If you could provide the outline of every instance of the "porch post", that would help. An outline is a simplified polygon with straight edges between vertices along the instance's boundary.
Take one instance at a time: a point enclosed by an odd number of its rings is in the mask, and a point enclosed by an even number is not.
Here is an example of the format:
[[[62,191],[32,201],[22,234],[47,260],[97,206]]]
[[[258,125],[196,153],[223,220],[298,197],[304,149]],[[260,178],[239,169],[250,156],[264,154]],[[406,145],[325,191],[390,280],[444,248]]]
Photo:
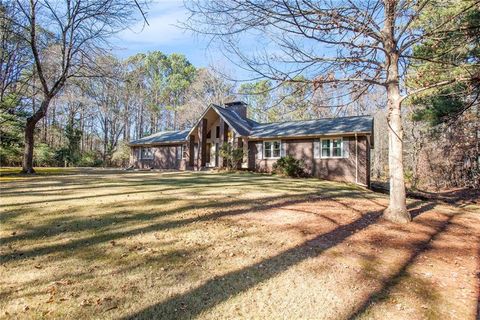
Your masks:
[[[225,122],[223,122],[223,131],[221,127],[222,133],[222,144],[226,142],[228,142],[228,133],[229,127],[227,123]],[[227,167],[227,161],[226,159],[222,159],[221,163],[222,167]]]
[[[249,153],[248,144],[248,138],[244,137],[246,138],[243,138],[243,155],[242,168],[244,168],[248,169],[249,156],[248,151]]]
[[[200,140],[199,143],[200,153],[199,151],[200,157],[200,162],[199,167],[205,167],[206,165],[206,150],[207,130],[207,119],[202,119],[200,127],[200,131],[201,131],[199,135]]]
[[[194,149],[195,137],[194,135],[190,135],[189,138],[189,165],[193,170],[195,165],[194,160]]]

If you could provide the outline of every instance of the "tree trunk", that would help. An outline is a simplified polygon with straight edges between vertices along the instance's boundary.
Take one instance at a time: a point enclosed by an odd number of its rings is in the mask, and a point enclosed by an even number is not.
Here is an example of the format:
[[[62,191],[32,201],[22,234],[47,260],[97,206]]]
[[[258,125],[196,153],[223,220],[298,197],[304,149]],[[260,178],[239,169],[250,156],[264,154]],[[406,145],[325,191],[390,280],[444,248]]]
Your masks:
[[[36,172],[33,168],[33,155],[34,141],[34,137],[35,123],[32,118],[28,118],[25,130],[24,140],[25,144],[23,160],[22,165],[22,173],[32,174]]]
[[[388,82],[387,89],[387,96],[388,100],[387,105],[388,109],[387,124],[388,122],[389,158],[390,199],[388,208],[384,212],[384,217],[388,220],[400,223],[406,223],[411,221],[411,217],[406,207],[406,197],[403,162],[403,130],[401,116],[400,93],[398,80]]]
[[[24,154],[22,164],[22,173],[32,174],[36,172],[33,168],[33,160],[34,138],[34,132],[36,124],[45,116],[50,102],[50,98],[45,98],[42,102],[40,107],[32,116],[27,119],[25,130],[25,141]]]
[[[386,84],[387,96],[387,106],[388,144],[389,150],[388,154],[389,174],[390,190],[389,188],[390,199],[388,208],[383,213],[384,218],[393,222],[402,223],[406,223],[411,221],[411,217],[406,207],[406,197],[403,162],[403,130],[401,116],[401,98],[399,80],[399,55],[395,35],[395,22],[397,1],[384,0],[385,8],[385,20],[384,29],[382,30],[384,45],[386,52],[386,59],[385,63],[387,74]]]

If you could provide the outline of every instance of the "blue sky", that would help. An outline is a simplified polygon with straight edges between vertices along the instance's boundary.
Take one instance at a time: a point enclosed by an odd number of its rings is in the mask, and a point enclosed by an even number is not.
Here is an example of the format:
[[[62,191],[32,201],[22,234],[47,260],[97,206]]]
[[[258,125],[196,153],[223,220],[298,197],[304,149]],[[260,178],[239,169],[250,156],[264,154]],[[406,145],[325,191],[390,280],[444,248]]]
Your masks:
[[[213,48],[209,49],[208,40],[204,39],[178,27],[179,23],[188,17],[188,12],[183,6],[183,0],[157,0],[149,6],[147,19],[150,25],[145,25],[141,22],[131,28],[119,34],[113,42],[115,48],[114,53],[123,59],[136,53],[158,50],[168,54],[174,53],[181,53],[185,55],[191,63],[198,67],[205,67],[212,64],[221,65],[228,68],[233,68],[233,65]]]

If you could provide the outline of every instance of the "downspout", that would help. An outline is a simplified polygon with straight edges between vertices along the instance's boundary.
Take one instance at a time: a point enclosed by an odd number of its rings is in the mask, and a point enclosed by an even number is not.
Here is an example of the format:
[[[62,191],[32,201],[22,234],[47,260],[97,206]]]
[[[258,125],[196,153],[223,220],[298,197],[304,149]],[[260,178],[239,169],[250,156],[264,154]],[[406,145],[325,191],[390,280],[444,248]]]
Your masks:
[[[358,183],[358,146],[357,133],[355,133],[355,179],[357,185]]]

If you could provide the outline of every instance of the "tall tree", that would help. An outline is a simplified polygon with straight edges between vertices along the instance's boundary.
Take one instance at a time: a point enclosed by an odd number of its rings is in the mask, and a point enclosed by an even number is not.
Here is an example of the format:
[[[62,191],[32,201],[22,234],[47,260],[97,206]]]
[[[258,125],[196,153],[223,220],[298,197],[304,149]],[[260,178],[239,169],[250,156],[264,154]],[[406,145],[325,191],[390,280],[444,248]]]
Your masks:
[[[249,116],[253,119],[259,122],[265,122],[272,121],[272,115],[269,111],[272,107],[273,102],[272,91],[273,87],[271,81],[267,80],[261,80],[253,82],[245,83],[241,84],[239,89],[239,93],[245,101],[249,106]]]
[[[138,1],[121,0],[16,0],[16,11],[12,17],[12,23],[21,26],[27,35],[19,34],[28,45],[30,49],[36,74],[39,81],[42,93],[42,99],[39,108],[32,111],[32,115],[27,118],[25,130],[25,146],[22,171],[26,173],[34,173],[33,164],[34,131],[37,123],[46,115],[51,101],[59,93],[70,78],[91,75],[93,56],[101,51],[109,37],[125,28],[134,20]]]
[[[438,37],[429,39],[414,46],[413,51],[414,60],[408,74],[407,85],[413,91],[433,83],[446,82],[446,85],[424,92],[410,100],[416,107],[414,115],[414,120],[423,120],[434,126],[444,123],[452,122],[474,105],[478,105],[480,93],[480,5],[472,0],[449,0],[450,6],[431,6],[425,9],[424,13],[415,25],[416,29],[424,29],[431,32],[436,20],[446,17],[454,17],[448,21],[449,28],[441,33]],[[465,5],[469,5],[473,7],[462,15],[455,15],[457,8]],[[471,80],[460,83],[452,81],[452,75]]]
[[[407,210],[403,162],[403,132],[401,114],[401,104],[408,96],[449,83],[464,81],[464,77],[451,76],[448,80],[428,84],[415,90],[408,91],[405,85],[405,74],[414,59],[413,47],[423,42],[441,37],[452,27],[450,21],[467,14],[479,4],[478,0],[464,1],[459,5],[448,0],[340,0],[336,1],[326,0],[193,0],[185,3],[191,14],[186,23],[187,27],[199,33],[210,35],[222,45],[223,51],[230,56],[234,55],[244,67],[262,77],[285,82],[298,82],[298,75],[303,75],[307,82],[316,86],[328,83],[348,85],[351,91],[345,96],[355,100],[374,86],[384,88],[386,93],[389,146],[389,164],[390,198],[389,206],[384,212],[384,217],[395,222],[409,222],[412,218]],[[425,10],[440,5],[451,7],[450,13],[434,21],[428,29],[415,27]],[[259,36],[256,40],[264,49],[246,53],[242,48],[242,35]]]

